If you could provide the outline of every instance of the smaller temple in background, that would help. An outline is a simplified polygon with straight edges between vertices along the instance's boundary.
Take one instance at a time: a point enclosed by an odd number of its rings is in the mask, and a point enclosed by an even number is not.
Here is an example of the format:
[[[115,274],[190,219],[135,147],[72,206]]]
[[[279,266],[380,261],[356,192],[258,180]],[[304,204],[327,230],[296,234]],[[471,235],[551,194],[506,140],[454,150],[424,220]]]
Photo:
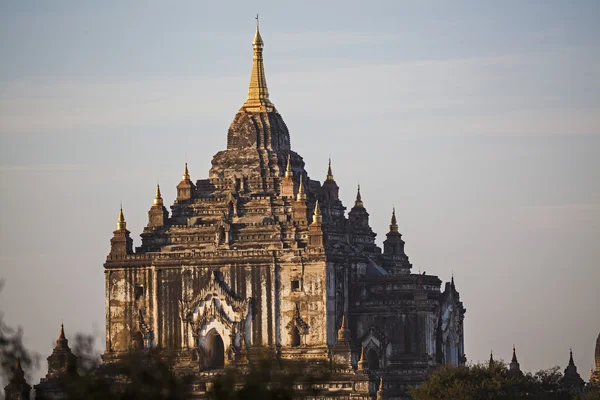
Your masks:
[[[600,333],[599,333],[596,341],[595,352],[595,369],[590,370],[590,375],[589,386],[596,387],[600,388]]]
[[[586,384],[577,371],[577,368],[574,363],[572,350],[571,349],[570,354],[569,362],[564,371],[564,375],[561,382],[564,387],[577,392],[582,392]]]
[[[18,357],[16,364],[13,370],[13,374],[7,386],[4,388],[5,392],[5,400],[22,400],[29,399],[30,397],[31,386],[26,382],[25,375],[21,365],[21,361]]]

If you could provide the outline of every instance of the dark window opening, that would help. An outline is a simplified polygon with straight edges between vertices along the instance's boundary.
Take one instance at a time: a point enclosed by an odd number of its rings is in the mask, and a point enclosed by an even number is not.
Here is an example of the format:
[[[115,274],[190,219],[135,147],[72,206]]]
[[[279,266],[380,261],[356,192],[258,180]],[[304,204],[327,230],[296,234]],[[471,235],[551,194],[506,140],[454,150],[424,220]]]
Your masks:
[[[300,289],[300,280],[292,280],[291,283],[291,287],[292,291],[299,291]]]
[[[139,300],[144,294],[144,287],[139,285],[136,285],[134,289],[134,294],[135,300]]]

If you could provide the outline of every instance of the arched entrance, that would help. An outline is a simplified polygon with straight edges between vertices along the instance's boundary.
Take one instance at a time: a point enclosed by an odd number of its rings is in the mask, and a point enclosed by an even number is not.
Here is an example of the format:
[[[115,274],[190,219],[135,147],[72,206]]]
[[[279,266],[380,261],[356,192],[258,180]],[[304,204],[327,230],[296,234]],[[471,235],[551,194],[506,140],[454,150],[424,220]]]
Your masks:
[[[374,370],[379,369],[379,357],[376,352],[373,348],[372,348],[368,350],[367,354],[367,358],[368,366],[369,370]]]
[[[298,328],[295,326],[294,326],[291,331],[291,345],[292,347],[296,347],[300,346],[301,342],[300,334]]]
[[[213,330],[207,338],[208,360],[208,367],[211,369],[219,369],[224,368],[225,352],[224,345],[223,341],[221,337],[217,332]]]

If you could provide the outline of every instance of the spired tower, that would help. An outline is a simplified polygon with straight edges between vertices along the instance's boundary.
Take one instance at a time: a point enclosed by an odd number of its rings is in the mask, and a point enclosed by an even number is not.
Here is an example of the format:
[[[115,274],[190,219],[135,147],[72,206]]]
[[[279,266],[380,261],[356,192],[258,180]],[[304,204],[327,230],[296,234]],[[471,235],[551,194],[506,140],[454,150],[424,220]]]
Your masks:
[[[351,394],[358,399],[374,395],[402,397],[408,384],[419,383],[430,369],[442,363],[460,364],[465,361],[463,339],[464,308],[452,280],[442,291],[437,275],[413,274],[394,213],[383,251],[378,247],[359,188],[355,203],[347,217],[330,164],[323,184],[309,177],[302,157],[292,150],[288,128],[269,97],[263,63],[264,43],[257,26],[253,42],[253,63],[247,99],[235,115],[227,133],[227,148],[214,155],[208,179],[193,180],[186,164],[177,191],[177,199],[167,212],[158,187],[140,245],[133,251],[122,209],[112,241],[112,249],[105,262],[106,292],[106,343],[105,362],[118,362],[131,349],[159,348],[177,372],[196,375],[200,383],[196,386],[202,395],[202,383],[214,378],[214,371],[230,365],[240,369],[257,357],[269,355],[286,362],[309,359],[312,365],[327,368],[336,363],[337,378],[322,394],[329,397],[334,391]]]

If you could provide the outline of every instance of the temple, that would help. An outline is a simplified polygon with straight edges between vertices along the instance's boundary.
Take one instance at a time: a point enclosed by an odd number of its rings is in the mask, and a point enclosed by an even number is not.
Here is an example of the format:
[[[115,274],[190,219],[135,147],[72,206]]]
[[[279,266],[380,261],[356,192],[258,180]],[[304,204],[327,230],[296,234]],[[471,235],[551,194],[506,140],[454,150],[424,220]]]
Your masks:
[[[236,113],[227,133],[227,147],[214,155],[208,178],[193,180],[186,162],[170,211],[166,208],[158,185],[148,213],[148,222],[141,235],[141,245],[135,248],[121,207],[105,264],[106,348],[102,358],[105,365],[122,362],[129,352],[157,349],[175,373],[194,377],[191,398],[207,398],[213,379],[227,367],[244,369],[262,357],[274,357],[283,365],[303,362],[328,371],[328,382],[295,386],[300,397],[310,393],[311,398],[404,399],[410,386],[419,384],[430,370],[444,363],[465,364],[463,326],[465,310],[453,278],[445,284],[435,275],[413,273],[394,209],[382,248],[376,244],[376,234],[369,223],[368,199],[363,199],[359,186],[349,212],[342,201],[330,161],[323,182],[310,178],[302,156],[292,149],[288,127],[269,96],[263,60],[264,43],[257,25],[253,46],[253,61],[247,99]],[[54,376],[72,373],[73,357],[62,332],[49,363],[49,375],[36,387],[41,395],[54,393]]]
[[[253,44],[253,61],[247,99],[235,115],[227,133],[227,148],[215,154],[207,179],[192,180],[186,163],[175,201],[167,211],[158,186],[139,245],[134,251],[122,208],[111,241],[111,249],[104,266],[106,279],[106,363],[116,362],[131,349],[158,348],[172,360],[173,371],[198,375],[200,396],[216,370],[229,366],[242,368],[255,357],[270,355],[286,361],[308,360],[325,366],[334,361],[347,369],[325,392],[369,397],[384,394],[389,398],[401,398],[410,385],[418,384],[429,370],[443,363],[464,364],[463,322],[465,311],[453,279],[444,286],[438,276],[413,273],[394,211],[382,249],[377,246],[366,205],[358,187],[355,201],[347,215],[330,163],[323,182],[310,178],[301,155],[292,150],[289,129],[269,96],[263,60],[264,42],[257,26]]]

